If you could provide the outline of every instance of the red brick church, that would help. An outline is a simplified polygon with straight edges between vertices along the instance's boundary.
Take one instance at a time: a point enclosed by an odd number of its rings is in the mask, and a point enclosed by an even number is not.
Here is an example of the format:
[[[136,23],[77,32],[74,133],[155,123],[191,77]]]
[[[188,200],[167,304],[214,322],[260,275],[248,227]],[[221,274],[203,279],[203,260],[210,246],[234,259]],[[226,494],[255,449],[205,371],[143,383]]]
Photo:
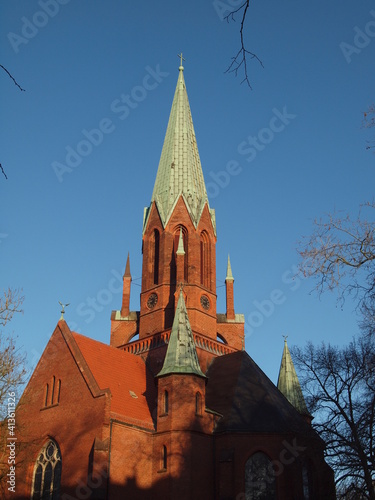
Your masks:
[[[143,259],[140,311],[130,311],[131,276],[129,256],[123,278],[122,308],[112,312],[110,343],[104,344],[72,331],[61,317],[21,398],[16,415],[19,437],[16,472],[16,493],[7,493],[11,499],[100,499],[251,500],[334,499],[335,495],[332,471],[323,460],[324,444],[313,429],[286,342],[277,387],[273,384],[245,351],[244,316],[234,310],[234,282],[229,257],[226,278],[226,312],[218,313],[216,307],[216,229],[215,212],[209,205],[183,73],[181,66],[150,205],[144,212],[142,249]]]

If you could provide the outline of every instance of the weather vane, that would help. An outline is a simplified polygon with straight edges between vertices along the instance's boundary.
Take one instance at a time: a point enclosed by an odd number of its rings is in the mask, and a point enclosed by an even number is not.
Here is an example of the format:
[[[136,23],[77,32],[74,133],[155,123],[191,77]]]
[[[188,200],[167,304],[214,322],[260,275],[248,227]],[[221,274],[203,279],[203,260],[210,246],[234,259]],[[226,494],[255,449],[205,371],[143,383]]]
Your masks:
[[[64,304],[63,303],[59,301],[59,303],[61,306],[62,307],[61,312],[61,316],[60,320],[63,319],[64,319],[65,307],[67,307],[71,304],[70,303]]]
[[[284,337],[284,341],[286,344],[286,340],[288,336],[289,335],[282,335],[283,339]]]
[[[183,56],[182,51],[180,55],[179,53],[178,56],[180,59],[180,66],[184,65],[183,64],[183,61],[185,61],[185,57],[184,59]]]

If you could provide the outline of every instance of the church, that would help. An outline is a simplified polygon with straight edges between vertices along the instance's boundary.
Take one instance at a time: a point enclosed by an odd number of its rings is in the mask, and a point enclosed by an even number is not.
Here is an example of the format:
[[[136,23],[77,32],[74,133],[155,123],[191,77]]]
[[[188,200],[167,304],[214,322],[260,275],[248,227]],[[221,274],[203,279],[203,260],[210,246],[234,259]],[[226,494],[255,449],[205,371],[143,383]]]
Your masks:
[[[324,459],[325,444],[313,429],[286,341],[277,386],[270,381],[245,350],[244,316],[234,311],[234,281],[229,256],[225,281],[226,311],[217,312],[215,247],[217,239],[215,212],[209,205],[184,77],[184,69],[181,64],[150,205],[144,210],[142,245],[142,279],[139,311],[130,311],[131,269],[129,255],[123,277],[122,301],[118,310],[112,311],[109,345],[72,331],[62,315],[21,398],[16,411],[17,433],[16,493],[5,490],[6,498],[21,500],[55,499],[210,500],[318,500],[335,498],[333,472]]]

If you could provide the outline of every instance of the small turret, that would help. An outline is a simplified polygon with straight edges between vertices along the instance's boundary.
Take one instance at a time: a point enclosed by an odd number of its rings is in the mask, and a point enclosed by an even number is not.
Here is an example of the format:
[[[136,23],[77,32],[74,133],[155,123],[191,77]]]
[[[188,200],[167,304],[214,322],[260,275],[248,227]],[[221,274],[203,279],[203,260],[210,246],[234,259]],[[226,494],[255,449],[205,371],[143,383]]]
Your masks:
[[[121,312],[121,316],[124,317],[128,317],[129,315],[130,309],[130,295],[131,283],[132,279],[130,269],[130,265],[129,252],[128,254],[125,271],[123,277],[123,292]]]
[[[229,320],[235,320],[234,302],[234,278],[233,278],[229,255],[228,254],[227,270],[225,282],[226,288],[226,318]]]
[[[284,339],[284,347],[280,369],[277,386],[280,391],[298,411],[298,412],[307,417],[311,420],[311,417],[306,406],[302,391],[295,369],[287,344],[286,336]]]
[[[190,323],[188,318],[183,292],[181,288],[180,292],[167,350],[162,369],[156,377],[159,377],[170,374],[188,374],[197,375],[201,377],[206,378],[200,367]]]
[[[178,246],[176,253],[176,281],[177,285],[182,284],[184,281],[184,266],[185,254],[183,238],[182,230],[180,227],[180,230]]]

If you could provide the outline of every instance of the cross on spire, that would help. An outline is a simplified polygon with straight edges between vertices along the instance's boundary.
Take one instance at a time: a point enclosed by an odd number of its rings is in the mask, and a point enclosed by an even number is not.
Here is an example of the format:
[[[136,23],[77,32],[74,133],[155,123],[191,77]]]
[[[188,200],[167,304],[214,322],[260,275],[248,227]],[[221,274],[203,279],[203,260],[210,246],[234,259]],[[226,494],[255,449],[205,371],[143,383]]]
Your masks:
[[[183,61],[185,61],[185,57],[184,59],[183,56],[182,51],[180,55],[179,53],[178,56],[180,59],[180,67],[183,67]]]

